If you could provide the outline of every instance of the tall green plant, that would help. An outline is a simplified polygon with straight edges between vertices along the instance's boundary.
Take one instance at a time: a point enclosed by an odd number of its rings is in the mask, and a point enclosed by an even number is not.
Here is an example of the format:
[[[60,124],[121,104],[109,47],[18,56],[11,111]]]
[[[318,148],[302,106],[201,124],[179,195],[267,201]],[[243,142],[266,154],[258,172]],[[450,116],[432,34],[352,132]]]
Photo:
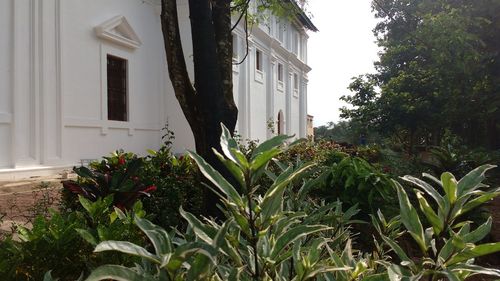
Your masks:
[[[126,242],[110,241],[99,244],[95,251],[114,250],[142,257],[154,266],[148,270],[144,267],[138,267],[134,269],[110,265],[96,269],[88,280],[101,280],[109,278],[123,278],[121,280],[128,278],[145,278],[145,280],[195,280],[310,280],[331,272],[349,270],[347,266],[337,267],[329,251],[333,236],[319,235],[334,228],[317,222],[325,216],[336,214],[348,220],[350,215],[342,216],[340,208],[334,204],[324,205],[316,211],[316,215],[308,218],[306,212],[290,210],[285,203],[285,193],[293,181],[299,180],[315,164],[303,164],[297,167],[292,166],[286,167],[282,173],[272,179],[272,183],[263,194],[258,194],[259,187],[257,183],[265,174],[269,162],[282,151],[282,145],[291,137],[285,136],[277,136],[259,145],[248,155],[243,154],[227,129],[223,127],[221,145],[225,155],[214,152],[232,174],[238,186],[233,185],[196,153],[190,152],[190,156],[195,160],[204,176],[212,182],[214,191],[221,199],[223,203],[222,209],[228,218],[223,222],[217,222],[206,218],[202,220],[181,209],[181,215],[188,221],[189,227],[184,242],[175,246],[169,246],[173,238],[166,232],[142,220],[136,222],[150,238],[155,247],[155,253],[151,253],[140,247]],[[183,251],[190,249],[195,256],[182,255],[182,260],[177,259],[175,271],[168,265],[179,248]],[[153,229],[155,242],[147,231],[144,224]],[[219,253],[214,256],[214,249]]]
[[[500,243],[476,244],[480,241],[490,232],[492,224],[491,216],[484,224],[472,230],[469,222],[460,221],[460,217],[470,211],[500,194],[500,188],[485,190],[486,185],[482,183],[485,178],[485,172],[495,167],[491,165],[483,165],[473,170],[461,179],[457,181],[451,173],[442,173],[440,180],[428,174],[423,175],[440,187],[440,191],[421,179],[410,176],[403,177],[404,180],[416,186],[415,192],[418,199],[420,210],[426,220],[423,223],[417,210],[410,201],[407,194],[401,185],[395,181],[399,200],[401,220],[406,229],[420,249],[420,258],[410,258],[394,240],[382,235],[383,239],[394,251],[401,260],[401,264],[393,264],[388,267],[389,277],[393,280],[401,280],[401,278],[436,280],[440,278],[447,278],[451,280],[463,280],[470,275],[479,274],[485,274],[500,277],[500,270],[485,268],[474,264],[475,258],[494,253],[500,251]],[[428,198],[432,199],[430,204]]]

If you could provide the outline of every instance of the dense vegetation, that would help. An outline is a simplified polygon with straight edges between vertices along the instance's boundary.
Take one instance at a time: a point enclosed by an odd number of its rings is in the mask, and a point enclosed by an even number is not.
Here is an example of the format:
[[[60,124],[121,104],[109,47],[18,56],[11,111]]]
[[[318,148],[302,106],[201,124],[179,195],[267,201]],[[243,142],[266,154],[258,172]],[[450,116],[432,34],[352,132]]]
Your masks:
[[[143,159],[129,153],[117,152],[99,162],[92,163],[89,168],[74,168],[80,175],[77,181],[65,182],[64,205],[47,216],[39,216],[31,229],[17,227],[18,240],[11,235],[0,242],[0,271],[7,280],[54,280],[59,277],[65,280],[189,280],[395,280],[442,279],[461,280],[476,273],[500,276],[500,270],[481,267],[474,263],[475,258],[500,251],[500,244],[485,241],[492,225],[491,217],[475,224],[467,215],[500,194],[500,188],[492,189],[485,184],[485,173],[495,166],[484,165],[472,170],[459,181],[450,173],[444,173],[438,178],[426,174],[427,181],[411,176],[402,178],[414,191],[410,191],[359,155],[372,160],[373,153],[324,142],[315,145],[305,142],[286,145],[289,136],[278,136],[259,145],[242,150],[224,127],[220,142],[225,155],[218,154],[219,159],[232,173],[234,184],[227,180],[196,153],[190,152],[188,157],[176,158],[165,147]],[[216,220],[196,214],[195,194],[202,194],[199,180],[193,180],[197,173],[196,167],[213,185],[222,202],[223,220]],[[177,201],[161,200],[171,192]],[[159,173],[168,181],[158,182]],[[162,213],[163,207],[173,211]]]
[[[358,144],[362,134],[370,141],[379,141],[373,137],[379,135],[401,145],[407,152],[415,152],[419,146],[442,145],[451,136],[457,137],[466,145],[473,148],[481,147],[491,150],[500,150],[500,2],[495,0],[462,1],[458,0],[438,0],[434,1],[420,0],[377,0],[372,2],[376,17],[380,20],[374,31],[381,49],[379,61],[375,63],[376,73],[356,76],[349,88],[354,94],[342,98],[352,106],[342,108],[342,117],[349,121],[320,128],[316,131],[322,136],[331,136],[334,130],[336,139]]]

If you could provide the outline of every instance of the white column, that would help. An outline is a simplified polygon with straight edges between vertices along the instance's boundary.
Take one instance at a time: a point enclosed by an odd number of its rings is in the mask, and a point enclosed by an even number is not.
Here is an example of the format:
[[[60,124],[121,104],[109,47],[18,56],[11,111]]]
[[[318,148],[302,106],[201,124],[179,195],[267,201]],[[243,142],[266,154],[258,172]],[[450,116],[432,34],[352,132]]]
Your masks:
[[[267,92],[266,111],[267,117],[266,122],[272,120],[273,124],[275,124],[274,109],[274,98],[276,86],[276,79],[275,75],[276,71],[276,58],[272,53],[269,57],[269,72],[271,72],[267,75],[268,79],[266,84]],[[273,134],[270,129],[266,128],[267,132],[267,139],[272,138]],[[266,126],[267,128],[267,123]],[[276,127],[275,130],[276,132]]]
[[[40,116],[41,122],[41,135],[40,139],[41,155],[41,162],[45,165],[55,165],[60,164],[62,155],[62,125],[61,80],[61,61],[60,8],[60,0],[43,0],[40,7],[41,15],[39,30],[41,31],[40,40],[40,61],[41,67],[40,80],[41,112]]]
[[[39,164],[39,152],[38,148],[39,140],[39,101],[40,69],[39,60],[40,56],[39,33],[39,2],[34,0],[15,0],[13,3],[13,70],[13,111],[12,134],[12,161],[13,167],[28,166]]]
[[[12,128],[13,116],[13,71],[14,44],[13,45],[14,29],[13,21],[14,17],[14,0],[7,1],[0,1],[0,63],[0,90],[0,168],[8,168],[12,166],[13,151],[12,142],[12,138],[13,132]]]
[[[301,78],[301,85],[299,95],[299,99],[300,109],[299,107],[300,115],[300,128],[299,133],[300,131],[300,137],[303,138],[307,136],[307,85],[308,81],[304,74]]]
[[[245,123],[246,127],[242,135],[246,139],[251,139],[251,121],[252,117],[251,106],[251,84],[254,80],[255,70],[255,47],[252,41],[253,38],[250,36],[248,43],[248,55],[245,63],[247,71],[245,77],[246,90],[245,93],[245,112],[246,110],[245,119]]]
[[[286,85],[286,102],[285,123],[285,130],[287,135],[292,135],[292,130],[291,111],[291,105],[293,94],[293,72],[288,68],[287,82]],[[289,61],[287,65],[291,65]]]

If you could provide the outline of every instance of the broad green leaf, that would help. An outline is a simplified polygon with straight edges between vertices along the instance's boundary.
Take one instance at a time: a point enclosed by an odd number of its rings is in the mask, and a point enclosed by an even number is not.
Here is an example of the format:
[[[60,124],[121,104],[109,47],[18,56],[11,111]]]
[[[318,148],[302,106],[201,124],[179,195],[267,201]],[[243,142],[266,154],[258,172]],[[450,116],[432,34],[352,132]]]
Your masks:
[[[427,219],[431,224],[433,227],[435,235],[439,235],[444,228],[444,222],[441,220],[430,206],[426,199],[424,198],[420,192],[416,193],[419,203],[420,207],[422,211]]]
[[[398,243],[387,237],[381,234],[381,236],[384,242],[389,245],[392,249],[398,256],[401,260],[401,261],[410,265],[411,266],[415,265],[414,264],[413,260],[410,259],[405,252],[398,244]]]
[[[209,273],[210,269],[210,264],[213,262],[210,258],[205,255],[197,255],[191,263],[190,261],[190,266],[187,273],[185,280],[187,281],[191,281],[206,280],[206,278]]]
[[[408,182],[413,184],[432,197],[441,208],[442,208],[444,199],[443,198],[435,188],[426,182],[420,179],[410,176],[406,176],[402,177],[402,179]]]
[[[463,239],[465,243],[474,243],[478,242],[488,235],[490,233],[492,225],[492,217],[490,216],[486,222],[473,231],[463,236]]]
[[[83,229],[75,229],[76,232],[86,241],[95,247],[98,243],[98,241],[94,235],[87,230]]]
[[[237,160],[241,168],[246,170],[249,168],[249,164],[247,159],[245,155],[239,149],[231,148],[230,150]]]
[[[442,185],[446,195],[451,204],[455,203],[455,202],[457,198],[457,182],[455,178],[452,173],[446,172],[441,175],[441,177]]]
[[[300,177],[304,172],[315,165],[314,163],[304,165],[293,172],[292,166],[280,175],[279,175],[275,182],[268,190],[264,196],[261,205],[262,212],[261,213],[262,219],[262,223],[266,222],[270,218],[276,214],[281,208],[283,199],[283,195],[284,191],[289,184],[293,181]]]
[[[498,243],[489,243],[476,246],[466,249],[454,256],[445,264],[448,265],[448,266],[474,258],[494,253],[500,251],[500,242],[496,242]]]
[[[213,244],[213,238],[216,234],[216,230],[209,226],[204,224],[199,220],[192,214],[183,210],[182,205],[179,210],[180,213],[183,218],[186,219],[198,238],[199,238],[209,244]]]
[[[470,172],[459,181],[457,186],[458,190],[458,196],[461,196],[468,193],[469,192],[475,190],[478,186],[485,178],[485,172],[496,167],[495,165],[484,165],[475,169]]]
[[[448,268],[452,271],[462,271],[469,272],[475,274],[480,274],[498,277],[500,277],[500,269],[488,268],[483,267],[478,265],[468,264],[463,263],[465,264],[460,264],[455,266],[451,266]]]
[[[461,281],[461,277],[460,279],[455,273],[450,270],[446,269],[448,270],[444,270],[437,273],[447,278],[450,281]]]
[[[470,211],[483,204],[500,195],[500,192],[489,192],[487,193],[482,195],[466,203],[463,207],[459,212],[457,215],[461,215]]]
[[[253,161],[259,154],[277,147],[281,145],[287,140],[292,138],[293,136],[282,135],[278,135],[264,142],[256,147],[252,153],[251,160]]]
[[[204,176],[212,182],[222,192],[234,203],[239,206],[244,206],[243,201],[240,195],[234,187],[217,171],[211,166],[201,157],[197,154],[189,150],[188,154],[195,160]]]
[[[152,223],[148,220],[139,218],[140,217],[135,217],[135,223],[146,235],[152,243],[155,249],[156,254],[161,256],[162,255],[172,252],[173,248],[169,234],[162,228]]]
[[[169,272],[173,272],[179,269],[184,263],[186,261],[191,257],[197,254],[201,254],[203,256],[207,257],[209,262],[213,262],[216,251],[209,245],[205,243],[197,242],[193,242],[191,243],[187,243],[183,244],[176,248],[174,252],[170,258],[168,263],[166,266]]]
[[[239,163],[235,156],[234,155],[231,151],[231,149],[237,149],[238,146],[236,141],[232,137],[230,132],[227,128],[223,123],[221,123],[222,131],[221,137],[220,138],[220,142],[222,150],[226,156],[228,158],[235,163]]]
[[[329,227],[321,225],[301,225],[290,229],[278,237],[270,255],[272,259],[276,258],[286,246],[300,238],[301,238],[313,233],[330,229]]]
[[[310,191],[319,186],[321,185],[319,184],[325,182],[326,178],[331,174],[331,171],[327,170],[323,172],[322,172],[319,177],[316,177],[312,179],[308,179],[301,187],[298,192],[296,198],[299,200],[304,200],[309,193]],[[317,169],[312,169],[315,170]]]
[[[425,244],[425,238],[423,228],[419,218],[416,210],[410,202],[408,197],[402,186],[397,182],[395,181],[396,186],[399,200],[401,219],[403,223],[411,235],[419,246],[423,253],[426,253],[428,248]]]
[[[301,280],[308,280],[312,279],[317,278],[318,275],[323,274],[329,272],[343,271],[347,271],[351,269],[350,267],[342,267],[324,266],[320,266],[311,271],[308,271]],[[385,279],[369,279],[372,280],[387,280]]]
[[[126,241],[115,241],[109,240],[111,241],[105,241],[98,244],[95,249],[94,252],[112,251],[116,251],[132,255],[141,257],[149,260],[159,265],[161,262],[158,256],[152,254],[142,247]]]
[[[221,227],[218,231],[213,240],[213,242],[212,246],[216,248],[218,248],[222,247],[225,243],[225,239],[227,232],[233,221],[234,220],[230,219],[226,221],[225,221]]]
[[[281,149],[277,148],[267,150],[260,153],[256,155],[255,156],[250,165],[250,168],[254,171],[255,171],[266,165],[270,160],[281,152]]]
[[[232,161],[227,159],[217,151],[218,150],[213,149],[213,152],[226,167],[231,173],[238,182],[242,189],[245,185],[244,174],[241,168],[236,164]]]
[[[453,243],[453,239],[451,238],[447,240],[444,245],[441,249],[438,255],[438,265],[443,265],[449,258],[454,252],[455,249]]]
[[[240,228],[245,234],[251,236],[250,225],[246,217],[239,213],[238,210],[233,209],[235,208],[231,208],[230,211],[234,218],[236,222],[239,226]]]
[[[91,201],[80,195],[78,197],[80,203],[89,214],[93,215],[94,211],[93,205]]]
[[[85,280],[88,281],[110,280],[123,281],[157,281],[151,276],[141,275],[135,271],[129,268],[119,265],[105,265],[99,267],[92,271],[91,275]]]
[[[388,267],[388,276],[390,281],[406,281],[419,280],[423,273],[422,272],[420,273],[416,276],[414,275],[404,267],[393,264],[392,265]]]

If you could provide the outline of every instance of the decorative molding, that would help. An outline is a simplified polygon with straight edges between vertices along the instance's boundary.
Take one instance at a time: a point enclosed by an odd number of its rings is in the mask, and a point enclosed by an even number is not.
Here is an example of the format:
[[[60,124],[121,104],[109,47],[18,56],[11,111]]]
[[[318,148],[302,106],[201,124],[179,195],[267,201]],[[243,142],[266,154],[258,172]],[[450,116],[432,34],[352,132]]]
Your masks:
[[[255,68],[255,73],[254,75],[255,81],[261,84],[264,84],[264,72]]]
[[[101,129],[103,134],[107,134],[109,129],[124,129],[129,130],[129,135],[133,135],[135,131],[161,131],[161,127],[159,124],[139,123],[135,123],[118,121],[102,120],[94,119],[72,118],[64,118],[64,127],[83,128],[97,128]]]
[[[99,25],[94,28],[97,37],[104,39],[125,47],[133,49],[136,49],[142,45],[141,41],[136,33],[130,25],[124,16],[119,15],[110,19]]]

